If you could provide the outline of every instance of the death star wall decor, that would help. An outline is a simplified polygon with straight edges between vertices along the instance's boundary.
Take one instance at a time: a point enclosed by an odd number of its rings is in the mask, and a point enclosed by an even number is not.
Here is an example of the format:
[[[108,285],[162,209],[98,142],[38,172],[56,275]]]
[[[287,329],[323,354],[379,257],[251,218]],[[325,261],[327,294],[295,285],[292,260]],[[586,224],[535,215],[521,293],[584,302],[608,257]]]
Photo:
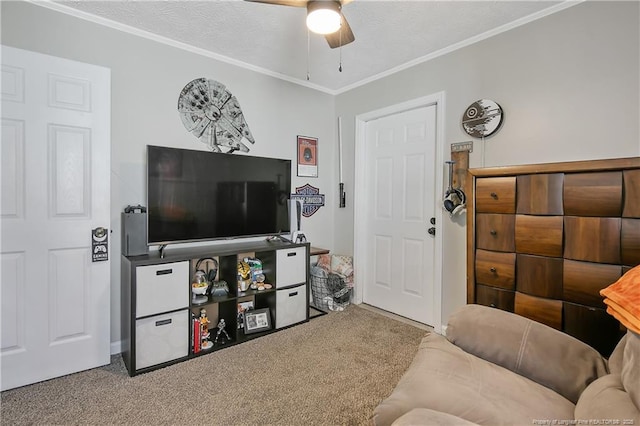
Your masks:
[[[249,148],[243,142],[256,143],[245,120],[238,101],[224,85],[212,79],[199,78],[192,81],[183,88],[178,98],[178,109],[182,122],[186,129],[215,152],[223,152],[222,147],[226,148],[228,153],[236,151],[249,152]]]
[[[466,110],[462,119],[462,124],[463,128],[468,135],[477,138],[481,138],[489,136],[493,134],[499,129],[503,119],[503,112],[500,106],[494,101],[485,99],[481,99],[471,104]]]

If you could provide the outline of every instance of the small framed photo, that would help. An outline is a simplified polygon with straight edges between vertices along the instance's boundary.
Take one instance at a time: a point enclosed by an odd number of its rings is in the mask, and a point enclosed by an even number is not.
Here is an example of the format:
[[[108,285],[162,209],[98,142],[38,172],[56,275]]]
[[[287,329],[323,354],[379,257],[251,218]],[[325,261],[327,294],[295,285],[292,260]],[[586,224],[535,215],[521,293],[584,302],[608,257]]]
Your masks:
[[[297,175],[304,177],[318,177],[318,140],[319,139],[300,135],[297,138]]]
[[[248,311],[244,313],[244,330],[245,334],[254,333],[269,330],[271,329],[271,321],[270,312],[268,308],[259,309]]]
[[[243,329],[244,327],[244,317],[246,312],[253,310],[254,306],[254,302],[252,301],[248,301],[246,302],[242,302],[238,303],[238,309],[237,328],[239,329]]]

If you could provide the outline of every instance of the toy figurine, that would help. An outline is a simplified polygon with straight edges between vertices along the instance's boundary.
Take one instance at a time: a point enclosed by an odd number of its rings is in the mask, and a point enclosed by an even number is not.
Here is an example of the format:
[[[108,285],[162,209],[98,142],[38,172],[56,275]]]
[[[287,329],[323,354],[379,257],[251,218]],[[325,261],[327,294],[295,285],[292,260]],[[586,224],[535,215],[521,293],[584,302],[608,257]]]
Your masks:
[[[251,268],[247,262],[242,261],[237,264],[238,280],[238,291],[243,292],[247,290],[251,284],[250,276],[251,272]]]
[[[226,323],[224,319],[220,319],[219,323],[218,324],[218,330],[215,338],[214,343],[217,343],[221,333],[225,333],[224,334],[229,342],[231,340],[228,334],[225,329],[226,325]],[[223,340],[221,343],[225,343]]]
[[[208,328],[208,324],[210,323],[206,315],[206,310],[204,309],[200,309],[200,316],[201,332],[201,336],[204,338],[209,336]]]
[[[210,333],[208,330],[208,326],[210,322],[206,315],[206,310],[201,308],[200,312],[200,316],[201,338],[202,339],[201,344],[202,349],[207,349],[213,346],[209,339]]]

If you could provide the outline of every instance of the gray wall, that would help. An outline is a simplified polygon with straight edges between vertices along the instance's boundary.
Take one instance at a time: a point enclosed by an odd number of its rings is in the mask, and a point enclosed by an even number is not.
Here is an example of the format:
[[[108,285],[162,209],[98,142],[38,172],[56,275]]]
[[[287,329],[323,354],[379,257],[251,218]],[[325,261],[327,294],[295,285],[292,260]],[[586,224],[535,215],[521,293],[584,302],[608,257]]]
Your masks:
[[[482,167],[484,150],[484,166],[495,166],[636,156],[640,155],[639,66],[639,4],[635,2],[585,2],[509,31],[339,95],[336,99],[336,114],[343,117],[344,151],[345,164],[354,164],[354,119],[356,115],[442,91],[446,91],[445,145],[472,139],[461,129],[460,120],[467,106],[477,99],[487,98],[497,101],[505,111],[505,121],[500,131],[483,142],[475,139],[470,167]],[[441,229],[444,240],[443,267],[442,320],[444,325],[452,310],[466,302],[466,217],[452,222],[446,215]],[[353,249],[353,202],[346,210],[335,210],[335,251],[351,253]],[[354,169],[345,167],[345,186],[349,195],[354,193]],[[446,171],[443,163],[441,172],[446,186]]]
[[[201,149],[207,148],[183,128],[177,110],[178,96],[183,87],[194,78],[204,77],[222,82],[237,98],[256,141],[249,154],[292,159],[292,188],[309,183],[326,195],[326,205],[311,217],[303,219],[303,230],[314,245],[331,248],[333,244],[334,177],[330,171],[334,156],[335,128],[334,97],[330,95],[136,36],[131,35],[38,6],[22,2],[2,2],[2,44],[110,68],[112,77],[111,170],[111,225],[112,233],[111,270],[111,342],[120,342],[120,262],[120,213],[127,204],[145,204],[145,146],[149,144]],[[296,136],[300,134],[319,138],[319,178],[296,178]]]
[[[312,243],[345,254],[353,253],[354,116],[440,91],[446,91],[445,144],[469,140],[458,124],[467,105],[480,98],[490,98],[500,103],[505,111],[505,122],[499,133],[483,142],[475,141],[471,167],[592,159],[640,155],[639,108],[639,4],[635,2],[586,2],[334,97],[189,52],[97,25],[31,4],[19,2],[2,2],[2,44],[109,67],[112,73],[112,202],[113,259],[117,259],[119,244],[119,213],[126,204],[144,203],[144,146],[153,144],[202,149],[202,145],[182,127],[176,109],[178,94],[187,82],[198,77],[212,78],[225,84],[238,99],[257,142],[250,154],[295,159],[295,138],[297,134],[319,137],[319,179],[294,178],[294,187],[309,182],[326,194],[326,206],[302,224]],[[441,230],[444,236],[442,320],[445,324],[451,310],[465,302],[466,227],[464,217],[455,222],[446,219]],[[343,116],[344,178],[348,197],[346,209],[337,209],[335,191],[337,178],[336,116]],[[119,341],[119,261],[112,261],[112,342]],[[444,165],[441,172],[446,180]]]

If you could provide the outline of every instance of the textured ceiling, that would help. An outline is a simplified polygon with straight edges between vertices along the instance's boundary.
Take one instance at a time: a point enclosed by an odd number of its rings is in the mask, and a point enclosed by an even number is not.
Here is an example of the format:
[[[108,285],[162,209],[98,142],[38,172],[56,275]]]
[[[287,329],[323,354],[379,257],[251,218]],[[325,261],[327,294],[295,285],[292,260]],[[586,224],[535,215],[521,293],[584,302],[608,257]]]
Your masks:
[[[103,18],[211,52],[213,56],[224,57],[233,62],[239,61],[253,68],[332,93],[336,93],[442,51],[499,30],[563,8],[571,3],[555,1],[384,1],[356,0],[344,6],[343,12],[357,39],[341,49],[330,49],[323,36],[311,33],[307,44],[308,33],[305,24],[306,9],[301,8],[254,3],[239,0],[209,1],[55,1],[65,6],[67,11],[80,11]],[[343,72],[338,71],[341,56]],[[307,69],[311,77],[307,82]]]

